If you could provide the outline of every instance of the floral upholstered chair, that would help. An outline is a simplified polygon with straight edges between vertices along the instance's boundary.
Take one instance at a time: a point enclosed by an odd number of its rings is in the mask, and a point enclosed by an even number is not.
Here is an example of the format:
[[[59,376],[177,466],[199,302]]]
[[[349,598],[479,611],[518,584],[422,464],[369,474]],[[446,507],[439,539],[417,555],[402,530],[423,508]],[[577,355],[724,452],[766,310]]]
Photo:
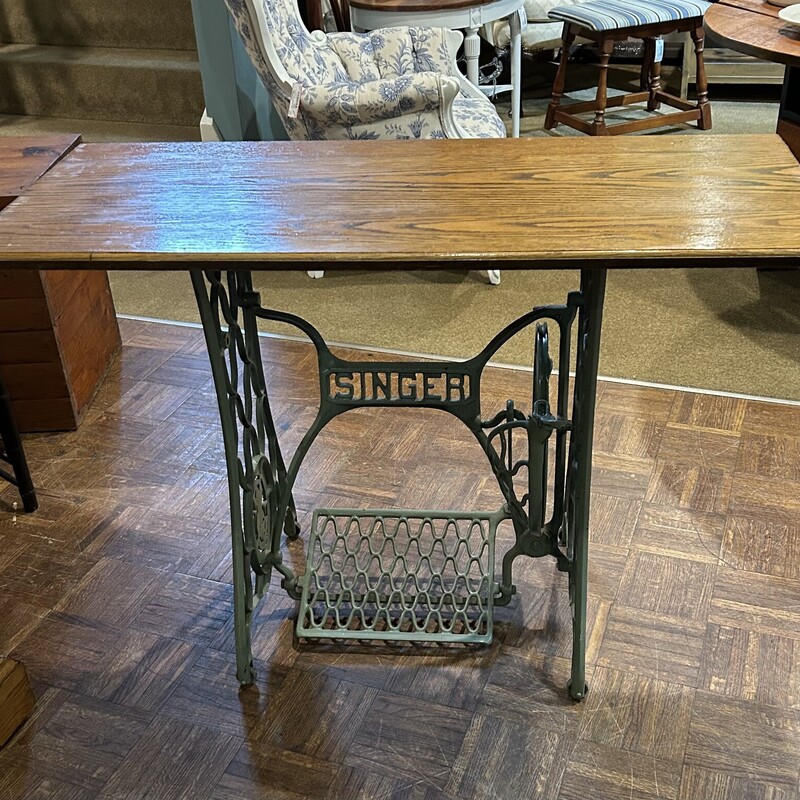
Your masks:
[[[366,34],[309,32],[300,18],[295,0],[225,0],[248,52],[291,139],[408,139],[431,138],[505,138],[505,127],[488,99],[459,73],[454,58],[462,40],[461,34],[443,29],[408,27],[383,28]]]
[[[300,17],[295,0],[224,0],[251,59],[291,140],[359,139],[505,138],[506,128],[489,100],[458,72],[455,59],[463,35],[444,29],[420,27],[399,27],[379,29],[365,34],[309,32]],[[489,271],[490,282],[499,284],[499,271]],[[322,277],[322,272],[310,272],[311,277]]]

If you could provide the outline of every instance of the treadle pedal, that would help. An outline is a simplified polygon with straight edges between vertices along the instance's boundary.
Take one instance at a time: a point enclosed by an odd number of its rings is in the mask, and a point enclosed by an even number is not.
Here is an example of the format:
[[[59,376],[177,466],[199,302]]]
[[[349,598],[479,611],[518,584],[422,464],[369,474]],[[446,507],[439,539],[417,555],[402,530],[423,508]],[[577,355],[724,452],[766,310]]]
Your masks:
[[[494,574],[494,549],[497,524],[507,517],[502,512],[470,514],[441,511],[393,510],[317,509],[313,515],[306,571],[300,580],[302,593],[296,631],[299,637],[458,643],[487,643],[491,642],[495,585]]]

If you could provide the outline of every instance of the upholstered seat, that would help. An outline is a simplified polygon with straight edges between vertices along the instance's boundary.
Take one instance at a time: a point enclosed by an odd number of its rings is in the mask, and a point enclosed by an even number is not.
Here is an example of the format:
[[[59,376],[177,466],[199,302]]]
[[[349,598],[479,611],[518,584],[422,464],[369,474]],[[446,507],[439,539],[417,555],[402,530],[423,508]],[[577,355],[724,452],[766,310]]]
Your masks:
[[[552,19],[576,24],[593,31],[604,31],[702,17],[712,3],[701,0],[591,0],[574,5],[560,5],[550,10],[547,16]]]

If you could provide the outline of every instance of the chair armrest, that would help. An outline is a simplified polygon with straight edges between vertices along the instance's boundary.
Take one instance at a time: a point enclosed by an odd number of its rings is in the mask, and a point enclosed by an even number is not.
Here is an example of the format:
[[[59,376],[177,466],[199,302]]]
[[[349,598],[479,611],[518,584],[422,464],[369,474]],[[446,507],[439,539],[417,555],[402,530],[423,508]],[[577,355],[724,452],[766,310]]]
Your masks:
[[[425,72],[355,83],[329,84],[303,88],[301,93],[300,108],[304,114],[310,115],[325,125],[371,123],[399,117],[408,114],[435,111],[458,94],[458,87],[454,80],[433,72]]]

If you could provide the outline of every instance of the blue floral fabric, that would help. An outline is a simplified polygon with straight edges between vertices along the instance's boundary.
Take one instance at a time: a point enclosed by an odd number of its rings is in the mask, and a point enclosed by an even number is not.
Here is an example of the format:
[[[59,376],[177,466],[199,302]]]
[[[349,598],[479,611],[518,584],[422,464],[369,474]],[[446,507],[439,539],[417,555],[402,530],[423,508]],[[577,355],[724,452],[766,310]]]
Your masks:
[[[463,80],[454,67],[455,59],[446,30],[420,27],[402,27],[379,29],[366,34],[309,32],[300,19],[295,0],[225,0],[249,55],[267,89],[291,139],[504,138],[506,129],[489,100],[460,88]],[[290,113],[293,92],[300,103],[295,113]],[[263,25],[259,24],[255,2],[263,12]]]

